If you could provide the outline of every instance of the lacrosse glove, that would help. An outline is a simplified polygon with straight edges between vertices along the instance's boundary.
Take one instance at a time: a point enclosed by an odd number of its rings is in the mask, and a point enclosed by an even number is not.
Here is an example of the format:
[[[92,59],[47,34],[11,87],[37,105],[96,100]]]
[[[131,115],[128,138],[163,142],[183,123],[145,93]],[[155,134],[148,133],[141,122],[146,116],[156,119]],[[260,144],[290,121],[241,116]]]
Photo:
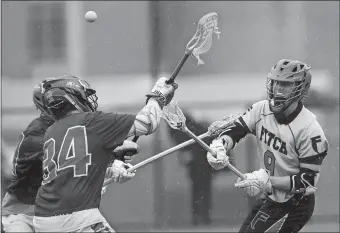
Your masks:
[[[111,166],[107,168],[105,176],[105,180],[111,180],[113,179],[115,183],[124,183],[129,180],[133,177],[135,176],[135,171],[131,172],[127,171],[128,168],[132,167],[132,165],[121,161],[116,159]]]
[[[244,188],[245,191],[249,196],[254,197],[257,199],[261,197],[264,194],[268,193],[272,193],[272,186],[269,178],[270,178],[268,174],[264,169],[260,169],[251,173],[247,173],[243,175],[247,178],[245,180],[241,180],[241,178],[238,178],[235,184],[235,187],[242,188]]]
[[[169,103],[172,99],[174,95],[175,90],[178,88],[178,84],[174,83],[168,84],[166,84],[167,78],[165,77],[161,77],[155,84],[150,93],[146,95],[147,97],[146,103],[148,102],[150,98],[155,99],[158,103],[160,105],[161,109]]]
[[[123,144],[120,146],[116,147],[114,151],[113,152],[116,160],[117,159],[118,159],[124,162],[130,163],[132,160],[133,156],[139,153],[140,147],[135,142],[127,140],[124,140]]]
[[[212,150],[216,153],[216,157],[214,157],[209,151],[207,154],[207,160],[211,167],[212,167],[216,170],[218,170],[222,169],[227,166],[229,162],[229,158],[226,153],[228,152],[226,150],[221,139],[214,139],[210,145],[211,150]]]

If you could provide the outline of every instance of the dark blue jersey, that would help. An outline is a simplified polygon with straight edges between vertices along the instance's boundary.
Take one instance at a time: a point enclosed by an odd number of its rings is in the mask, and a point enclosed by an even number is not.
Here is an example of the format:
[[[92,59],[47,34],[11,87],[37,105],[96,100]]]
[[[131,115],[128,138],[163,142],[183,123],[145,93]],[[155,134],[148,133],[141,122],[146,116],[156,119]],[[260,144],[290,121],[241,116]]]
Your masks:
[[[41,158],[43,153],[43,145],[44,135],[47,129],[53,122],[49,120],[42,116],[40,116],[32,121],[29,125],[24,132],[21,133],[15,152],[13,159],[13,166],[12,179],[10,184],[7,189],[8,192],[15,195],[19,201],[28,204],[34,204],[35,196],[36,198],[37,191],[41,184],[42,178],[42,161],[38,158]]]
[[[94,112],[78,113],[69,115],[55,122],[45,134],[43,165],[44,175],[41,187],[37,193],[35,214],[38,216],[48,216],[65,214],[92,208],[99,208],[101,197],[101,191],[108,163],[114,159],[112,151],[125,140],[135,120],[135,115],[107,113],[100,112]]]
[[[21,134],[13,157],[13,169],[11,182],[7,188],[10,198],[5,198],[2,204],[2,211],[12,213],[21,213],[26,211],[28,205],[34,205],[36,195],[42,181],[42,163],[41,158],[43,154],[43,149],[44,135],[47,129],[53,122],[48,118],[41,115],[41,116],[33,120]]]

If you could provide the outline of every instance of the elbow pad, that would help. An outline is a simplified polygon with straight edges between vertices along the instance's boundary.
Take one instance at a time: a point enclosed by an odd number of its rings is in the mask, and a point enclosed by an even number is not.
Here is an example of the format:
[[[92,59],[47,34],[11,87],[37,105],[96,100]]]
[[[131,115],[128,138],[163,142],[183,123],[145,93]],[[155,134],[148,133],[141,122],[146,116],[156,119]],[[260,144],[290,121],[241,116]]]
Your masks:
[[[161,115],[162,114],[161,110],[158,105],[157,102],[153,101],[149,101],[147,105],[137,114],[135,121],[135,130],[144,135],[148,135],[156,131],[160,123]]]

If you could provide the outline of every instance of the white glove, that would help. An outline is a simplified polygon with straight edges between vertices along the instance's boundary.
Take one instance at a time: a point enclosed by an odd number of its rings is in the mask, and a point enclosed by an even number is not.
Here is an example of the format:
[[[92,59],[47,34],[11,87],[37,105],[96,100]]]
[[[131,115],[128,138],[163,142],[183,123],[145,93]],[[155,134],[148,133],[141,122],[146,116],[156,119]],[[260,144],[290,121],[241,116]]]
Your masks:
[[[166,81],[169,80],[165,77],[161,77],[155,84],[150,93],[146,95],[147,97],[147,103],[150,98],[151,98],[155,99],[159,104],[161,108],[162,108],[168,104],[172,99],[174,95],[175,90],[179,87],[178,86],[176,83],[166,84]]]
[[[216,157],[214,157],[209,151],[207,154],[207,160],[210,165],[216,170],[218,170],[222,169],[227,166],[229,162],[229,158],[226,153],[226,149],[225,149],[221,139],[214,139],[210,145],[211,150],[212,150],[216,153]]]
[[[132,161],[132,157],[139,152],[140,148],[135,142],[127,140],[124,140],[123,144],[120,146],[119,146],[113,151],[115,155],[115,158],[126,162],[129,163]]]
[[[241,178],[238,178],[235,184],[235,187],[242,188],[244,188],[246,193],[250,196],[253,197],[257,198],[261,197],[264,193],[271,193],[272,191],[272,186],[269,178],[270,178],[268,174],[264,169],[260,169],[260,170],[249,173],[244,174],[246,178],[245,180],[241,180]]]
[[[127,169],[133,166],[130,164],[128,164],[116,159],[112,165],[112,166],[107,168],[106,172],[105,177],[106,180],[110,180],[112,179],[117,183],[124,183],[129,180],[133,177],[135,176],[135,172],[128,172]]]

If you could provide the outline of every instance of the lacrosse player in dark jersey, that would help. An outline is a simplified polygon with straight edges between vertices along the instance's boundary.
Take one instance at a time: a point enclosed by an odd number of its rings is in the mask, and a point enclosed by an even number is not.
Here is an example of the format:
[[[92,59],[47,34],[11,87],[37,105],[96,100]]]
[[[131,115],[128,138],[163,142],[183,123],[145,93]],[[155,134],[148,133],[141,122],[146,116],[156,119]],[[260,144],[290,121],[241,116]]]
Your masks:
[[[34,87],[33,94],[33,101],[36,107],[40,112],[40,116],[32,120],[26,129],[20,134],[19,141],[16,147],[13,158],[13,167],[12,178],[2,203],[2,223],[6,232],[34,232],[33,220],[35,199],[38,189],[41,185],[43,177],[42,168],[43,146],[45,133],[48,127],[53,124],[54,120],[47,110],[42,101],[43,94],[43,83],[54,78],[48,78],[43,81]],[[109,166],[106,172],[107,178],[112,178],[121,183],[129,180],[120,174],[121,167]],[[129,141],[122,146],[116,149],[116,153],[138,152],[138,146]],[[106,190],[104,187],[102,193]]]
[[[2,203],[2,221],[5,232],[34,232],[33,222],[35,197],[42,181],[42,162],[38,159],[43,153],[43,139],[45,132],[49,126],[53,124],[54,120],[49,116],[41,101],[42,95],[40,89],[40,83],[34,88],[33,95],[33,101],[38,110],[41,112],[40,116],[31,121],[27,128],[20,134],[18,143],[15,150],[13,158],[13,163],[12,178]]]
[[[307,97],[311,82],[310,66],[302,62],[294,60],[282,59],[272,68],[267,79],[267,89],[268,99],[256,103],[219,135],[211,144],[211,148],[217,152],[216,158],[209,153],[207,155],[208,162],[217,170],[225,167],[228,160],[228,152],[243,138],[248,134],[253,134],[257,140],[257,152],[260,160],[261,170],[245,174],[246,180],[238,179],[235,186],[244,189],[248,195],[259,199],[241,227],[240,232],[299,232],[312,216],[314,210],[316,186],[319,179],[321,165],[328,151],[328,143],[324,133],[314,114],[304,107],[303,99]],[[217,122],[208,127],[210,131],[220,130]]]
[[[67,76],[44,83],[44,101],[49,112],[56,121],[47,131],[45,135],[43,166],[44,174],[42,184],[38,191],[35,211],[34,224],[37,231],[45,232],[49,231],[68,232],[114,232],[98,210],[101,198],[101,190],[104,180],[106,168],[109,162],[113,160],[117,167],[125,168],[126,164],[113,156],[111,152],[123,144],[124,140],[132,136],[148,135],[156,131],[159,125],[163,106],[170,102],[177,87],[176,84],[166,84],[166,78],[160,78],[156,83],[150,94],[147,95],[147,103],[138,114],[105,113],[97,110],[97,99],[96,92],[84,79]],[[135,175],[126,171],[126,176]]]

